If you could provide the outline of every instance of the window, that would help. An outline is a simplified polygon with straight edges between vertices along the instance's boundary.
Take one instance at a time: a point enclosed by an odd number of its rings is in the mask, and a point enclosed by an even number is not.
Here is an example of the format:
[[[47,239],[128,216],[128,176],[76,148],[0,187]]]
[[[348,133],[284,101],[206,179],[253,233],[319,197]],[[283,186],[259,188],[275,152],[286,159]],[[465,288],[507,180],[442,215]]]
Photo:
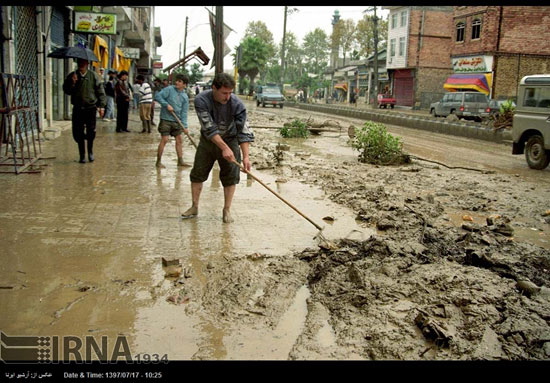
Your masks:
[[[479,19],[474,19],[472,23],[472,34],[471,38],[472,40],[479,39],[481,34],[481,20]]]
[[[402,27],[406,26],[407,20],[407,11],[403,11],[402,13],[401,11],[401,21],[400,26]]]
[[[464,37],[465,23],[463,22],[459,22],[456,26],[456,42],[464,42]]]
[[[535,88],[526,88],[525,91],[524,103],[523,106],[537,107],[542,108],[550,108],[550,87],[537,87]]]
[[[400,37],[399,40],[399,56],[404,56],[405,48],[405,37]]]
[[[396,46],[396,41],[395,39],[391,39],[390,42],[390,56],[393,57],[395,56]]]
[[[395,12],[392,16],[391,21],[392,19],[391,24],[391,28],[393,29],[397,27],[397,15]]]

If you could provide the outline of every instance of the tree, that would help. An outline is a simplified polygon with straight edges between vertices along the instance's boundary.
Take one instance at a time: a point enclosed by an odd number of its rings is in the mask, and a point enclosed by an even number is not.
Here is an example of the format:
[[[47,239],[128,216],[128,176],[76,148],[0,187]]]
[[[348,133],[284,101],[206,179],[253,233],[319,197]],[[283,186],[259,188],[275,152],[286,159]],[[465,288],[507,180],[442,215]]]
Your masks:
[[[277,57],[275,57],[276,52],[276,48],[272,32],[268,29],[266,24],[261,21],[249,22],[244,35],[243,40],[249,37],[253,37],[258,38],[266,44],[268,48],[268,57],[271,59],[268,61],[277,61]]]
[[[368,57],[374,53],[374,25],[372,16],[366,14],[357,24],[357,32],[356,37],[360,55],[364,57]],[[382,49],[386,46],[387,36],[387,20],[385,21],[379,18],[378,23],[378,39],[379,43],[378,47],[380,51]]]
[[[193,84],[199,81],[203,78],[203,70],[201,69],[201,65],[198,63],[193,63],[190,68],[191,69],[190,73],[186,66],[185,68],[181,66],[174,70],[174,74],[179,73],[187,75],[189,79],[189,84]]]
[[[249,77],[250,81],[249,95],[251,95],[254,87],[254,80],[260,71],[264,71],[266,68],[268,57],[269,48],[263,41],[255,37],[244,38],[241,43],[242,51],[242,56],[239,70],[239,74],[244,74]]]
[[[335,26],[335,31],[338,30],[339,40],[339,45],[342,49],[343,52],[344,66],[345,64],[346,53],[351,51],[351,49],[356,40],[356,33],[357,29],[355,23],[352,19],[346,19],[344,20],[340,20]]]
[[[296,80],[301,74],[302,70],[302,51],[299,45],[297,40],[296,35],[291,32],[287,32],[286,36],[285,47],[285,66],[284,73],[285,79],[282,81],[289,80],[292,82]],[[282,49],[282,40],[279,49],[280,53]]]
[[[327,35],[321,28],[316,28],[314,31],[310,32],[304,37],[302,46],[306,67],[311,73],[319,74],[328,64],[327,60],[330,53],[330,43]]]

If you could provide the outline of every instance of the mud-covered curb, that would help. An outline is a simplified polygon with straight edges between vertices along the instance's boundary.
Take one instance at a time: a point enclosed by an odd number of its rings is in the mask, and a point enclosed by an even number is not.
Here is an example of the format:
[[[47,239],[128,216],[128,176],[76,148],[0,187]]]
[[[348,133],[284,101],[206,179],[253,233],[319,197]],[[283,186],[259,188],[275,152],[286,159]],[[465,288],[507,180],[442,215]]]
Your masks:
[[[410,128],[425,130],[433,132],[459,136],[501,143],[505,143],[511,140],[511,133],[507,130],[495,130],[471,121],[458,121],[454,122],[436,118],[411,115],[392,110],[377,111],[343,106],[337,106],[313,104],[293,103],[287,103],[285,106],[318,112],[339,115],[353,118],[362,119]]]

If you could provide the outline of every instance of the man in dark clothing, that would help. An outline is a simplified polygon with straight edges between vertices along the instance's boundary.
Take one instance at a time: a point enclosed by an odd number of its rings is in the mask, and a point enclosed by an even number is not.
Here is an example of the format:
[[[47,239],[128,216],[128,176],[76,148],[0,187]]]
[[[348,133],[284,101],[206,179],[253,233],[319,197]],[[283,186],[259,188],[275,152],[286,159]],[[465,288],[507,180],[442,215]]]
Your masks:
[[[215,161],[218,161],[220,169],[220,179],[224,188],[224,203],[222,218],[225,223],[233,222],[230,213],[231,204],[236,187],[240,180],[240,168],[233,161],[241,162],[241,150],[242,152],[242,163],[245,170],[250,170],[251,165],[249,157],[249,143],[254,141],[254,136],[248,125],[246,109],[242,102],[232,91],[236,84],[232,77],[224,73],[218,73],[212,83],[212,89],[200,93],[195,99],[195,108],[201,127],[201,135],[190,176],[192,193],[192,207],[182,214],[182,218],[191,218],[198,215],[199,200],[203,183],[207,179]]]
[[[118,76],[118,80],[115,86],[115,93],[117,108],[117,117],[116,132],[129,132],[128,127],[128,118],[130,102],[130,92],[129,87],[127,82],[128,76],[128,71],[122,70]]]
[[[72,120],[72,132],[74,140],[77,142],[79,151],[79,163],[85,163],[85,140],[87,141],[88,157],[90,162],[94,162],[93,147],[93,143],[96,134],[95,130],[96,126],[96,114],[98,110],[101,119],[104,113],[104,108],[106,104],[106,97],[102,81],[97,73],[88,69],[89,62],[84,59],[77,59],[78,70],[72,72],[68,75],[63,84],[63,89],[65,93],[71,96],[71,104],[73,105]]]

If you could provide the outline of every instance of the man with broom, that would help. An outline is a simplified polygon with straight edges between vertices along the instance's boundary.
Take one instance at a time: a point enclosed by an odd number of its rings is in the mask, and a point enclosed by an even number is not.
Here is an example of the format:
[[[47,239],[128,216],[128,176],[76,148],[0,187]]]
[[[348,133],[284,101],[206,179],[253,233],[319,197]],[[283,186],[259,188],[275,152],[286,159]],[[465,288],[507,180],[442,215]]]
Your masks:
[[[232,93],[236,83],[232,77],[224,73],[218,73],[212,83],[212,89],[201,92],[195,99],[195,108],[201,127],[201,134],[190,176],[192,197],[192,206],[182,214],[182,218],[192,218],[198,215],[199,201],[203,183],[208,177],[215,161],[219,162],[220,172],[219,176],[224,189],[224,205],[222,213],[222,218],[224,223],[234,222],[229,212],[236,187],[240,180],[240,169],[234,161],[241,162],[241,150],[242,152],[242,165],[249,172],[251,167],[249,156],[249,143],[254,141],[254,136],[248,125],[246,109],[241,100]]]

